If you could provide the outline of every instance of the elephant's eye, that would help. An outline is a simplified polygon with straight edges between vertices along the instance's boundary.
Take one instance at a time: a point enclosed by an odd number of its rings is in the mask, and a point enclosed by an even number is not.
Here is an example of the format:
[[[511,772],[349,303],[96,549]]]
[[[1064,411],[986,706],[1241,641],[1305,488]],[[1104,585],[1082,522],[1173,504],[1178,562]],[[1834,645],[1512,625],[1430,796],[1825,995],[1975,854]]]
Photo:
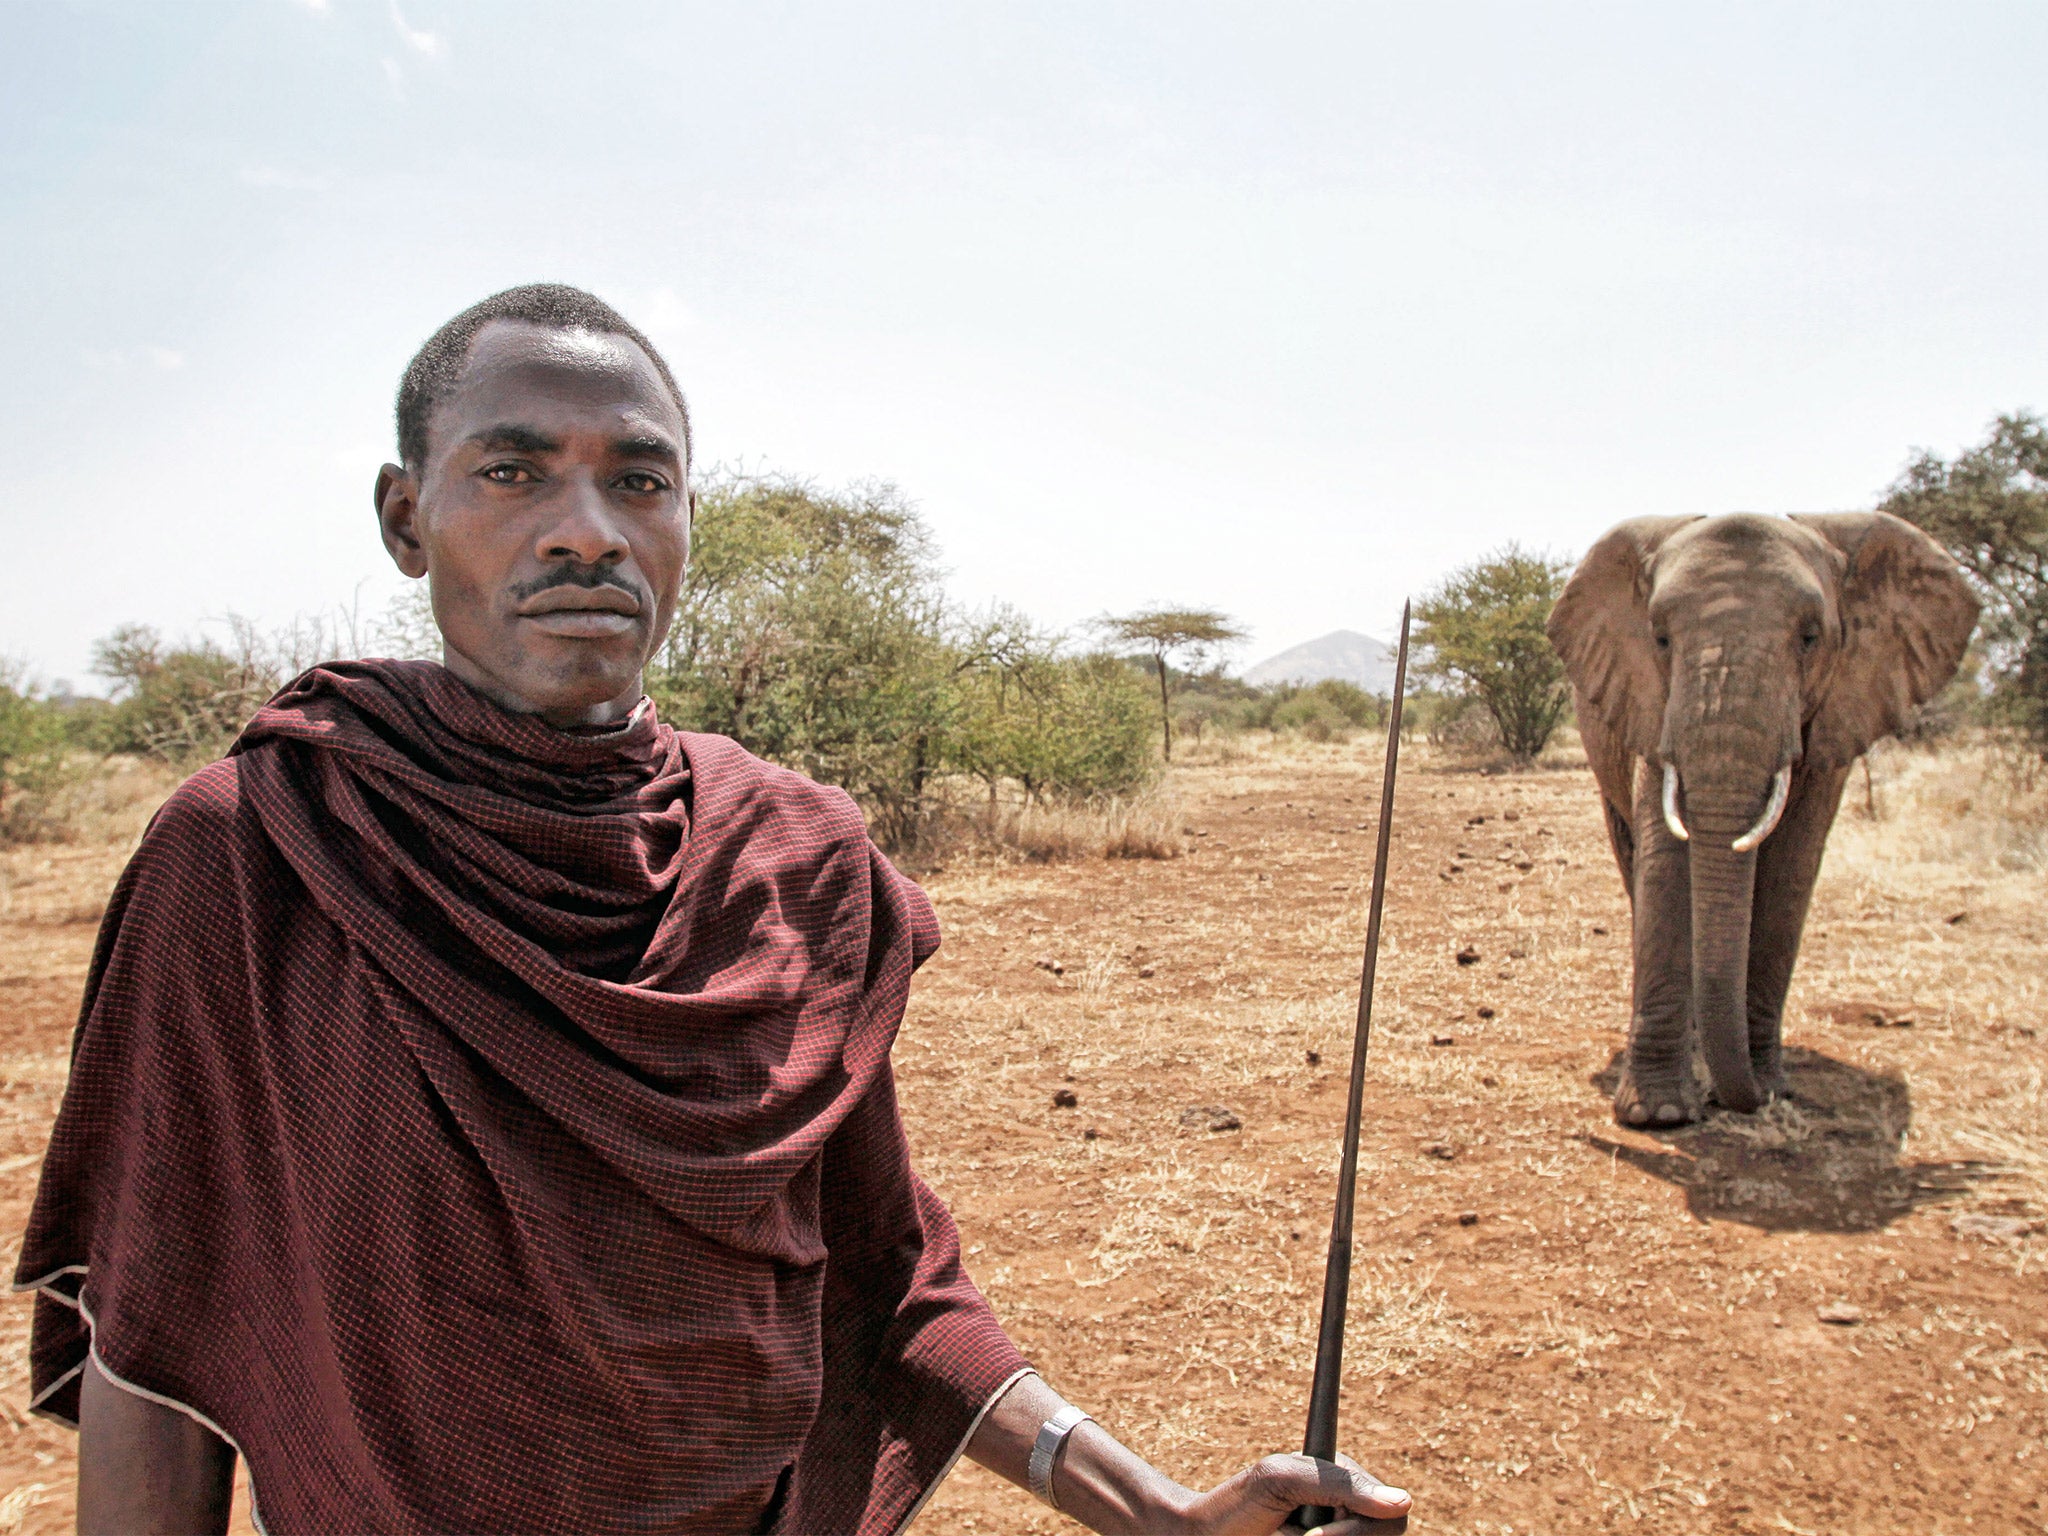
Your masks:
[[[1668,651],[1670,647],[1670,638],[1668,634],[1659,632],[1654,636],[1655,644],[1660,651]]]
[[[1802,629],[1800,636],[1802,650],[1810,652],[1818,645],[1822,633],[1820,625],[1816,623],[1810,623]]]

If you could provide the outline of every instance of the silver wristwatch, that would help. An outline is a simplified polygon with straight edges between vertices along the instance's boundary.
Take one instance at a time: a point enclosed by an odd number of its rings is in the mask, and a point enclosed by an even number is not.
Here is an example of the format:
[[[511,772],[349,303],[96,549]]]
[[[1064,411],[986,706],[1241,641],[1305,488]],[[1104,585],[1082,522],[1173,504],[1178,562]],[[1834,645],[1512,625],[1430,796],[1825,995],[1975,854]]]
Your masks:
[[[1054,1509],[1060,1508],[1052,1487],[1051,1478],[1055,1462],[1066,1439],[1079,1424],[1090,1420],[1092,1416],[1071,1405],[1065,1405],[1043,1424],[1037,1434],[1027,1465],[1027,1481],[1030,1492]]]

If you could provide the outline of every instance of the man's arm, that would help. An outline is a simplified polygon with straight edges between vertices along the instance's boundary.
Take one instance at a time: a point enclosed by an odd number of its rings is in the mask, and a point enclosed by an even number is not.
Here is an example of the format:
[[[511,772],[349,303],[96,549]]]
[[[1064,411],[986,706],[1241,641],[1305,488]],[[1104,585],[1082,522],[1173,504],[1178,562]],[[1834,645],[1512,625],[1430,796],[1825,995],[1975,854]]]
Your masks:
[[[1201,1495],[1167,1478],[1090,1420],[1070,1433],[1051,1474],[1053,1489],[1061,1510],[1103,1536],[1266,1536],[1285,1527],[1294,1508],[1321,1504],[1374,1520],[1406,1516],[1411,1502],[1406,1492],[1380,1484],[1354,1465],[1335,1466],[1298,1455],[1272,1456]],[[1040,1427],[1065,1404],[1063,1398],[1034,1374],[1016,1382],[984,1417],[967,1445],[967,1456],[1019,1485],[1027,1486],[1027,1462]],[[1373,1526],[1342,1518],[1323,1529],[1333,1536],[1373,1530]]]
[[[78,1536],[219,1536],[228,1529],[236,1452],[223,1440],[188,1415],[118,1387],[88,1358],[81,1382],[77,1526]]]

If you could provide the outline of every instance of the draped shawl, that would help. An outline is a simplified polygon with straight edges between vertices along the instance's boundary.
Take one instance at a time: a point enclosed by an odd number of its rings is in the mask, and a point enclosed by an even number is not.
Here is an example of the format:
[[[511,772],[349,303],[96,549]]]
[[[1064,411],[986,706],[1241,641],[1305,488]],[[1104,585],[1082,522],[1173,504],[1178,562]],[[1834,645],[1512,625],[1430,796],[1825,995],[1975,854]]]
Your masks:
[[[670,730],[646,703],[619,728],[573,733],[504,710],[429,663],[357,662],[315,668],[259,712],[228,759],[199,772],[162,807],[112,896],[90,973],[72,1066],[16,1278],[37,1295],[32,1356],[37,1407],[73,1421],[87,1349],[117,1382],[201,1417],[245,1454],[263,1528],[281,1532],[702,1532],[881,1533],[899,1529],[1022,1361],[961,1267],[954,1224],[910,1166],[888,1059],[911,977],[939,937],[929,901],[873,848],[848,797],[754,758],[726,738]]]

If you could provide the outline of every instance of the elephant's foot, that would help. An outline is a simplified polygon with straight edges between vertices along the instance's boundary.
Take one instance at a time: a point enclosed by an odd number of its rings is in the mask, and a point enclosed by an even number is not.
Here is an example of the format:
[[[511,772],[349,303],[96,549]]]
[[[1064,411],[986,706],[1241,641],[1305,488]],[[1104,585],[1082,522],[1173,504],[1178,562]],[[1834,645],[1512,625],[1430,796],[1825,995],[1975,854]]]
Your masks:
[[[1697,1121],[1704,1111],[1704,1095],[1698,1082],[1684,1065],[1650,1068],[1631,1060],[1626,1063],[1614,1099],[1614,1112],[1617,1123],[1634,1127],[1670,1127]]]
[[[1790,1088],[1784,1069],[1781,1053],[1774,1050],[1766,1055],[1752,1054],[1751,1067],[1764,1104],[1789,1096]]]

